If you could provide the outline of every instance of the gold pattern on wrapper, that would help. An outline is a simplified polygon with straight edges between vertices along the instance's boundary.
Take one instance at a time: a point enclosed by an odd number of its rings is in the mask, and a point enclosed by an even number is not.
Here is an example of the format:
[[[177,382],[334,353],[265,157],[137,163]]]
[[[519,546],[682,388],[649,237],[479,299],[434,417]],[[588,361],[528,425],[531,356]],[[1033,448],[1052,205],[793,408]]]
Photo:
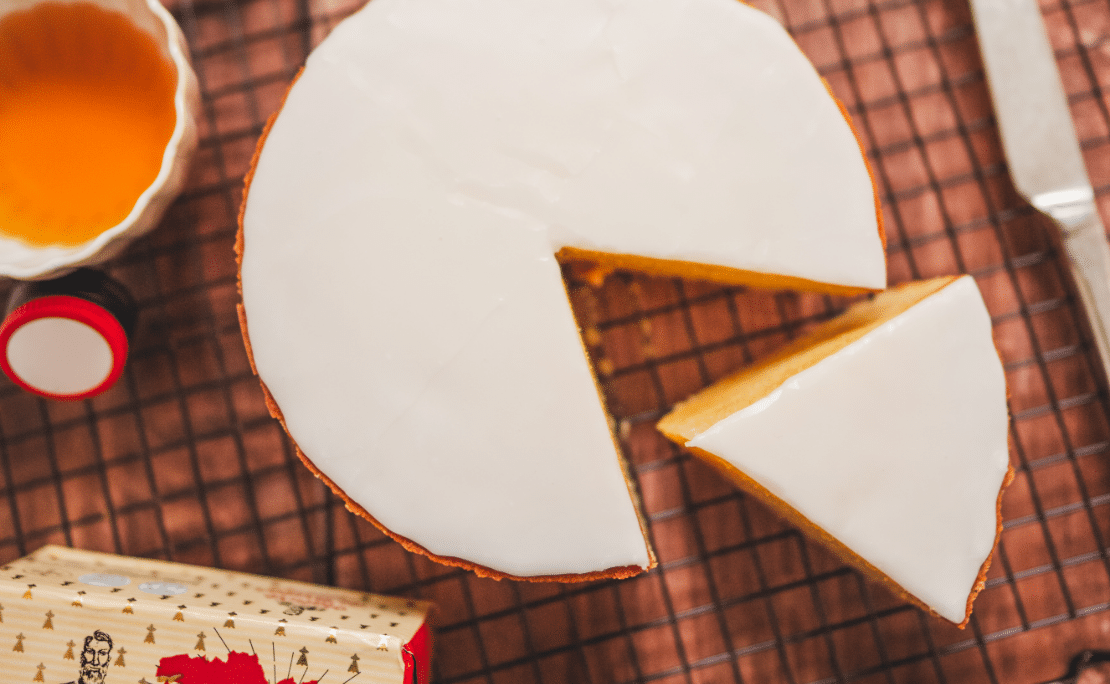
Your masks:
[[[415,612],[406,600],[326,587],[156,561],[147,561],[50,546],[8,566],[11,573],[0,572],[0,644],[11,644],[13,656],[1,657],[3,682],[68,682],[81,680],[80,665],[90,640],[103,641],[97,634],[108,636],[109,653],[101,656],[108,684],[173,682],[181,676],[157,676],[156,669],[162,658],[182,655],[213,660],[234,652],[256,655],[270,678],[286,676],[282,670],[295,665],[305,681],[346,671],[345,679],[358,675],[350,684],[402,684],[406,662],[391,645],[407,643],[424,621],[428,605],[422,601]],[[147,585],[129,598],[129,590],[82,582],[80,577],[88,573],[116,574],[129,578],[133,587]],[[190,604],[173,605],[172,597],[197,598]],[[39,660],[46,669],[40,674],[34,667]],[[29,601],[14,601],[25,594]],[[213,635],[219,643],[207,643]]]
[[[41,682],[45,681],[43,673],[45,669],[45,665],[41,662],[37,667],[38,672],[35,676],[32,681]]]

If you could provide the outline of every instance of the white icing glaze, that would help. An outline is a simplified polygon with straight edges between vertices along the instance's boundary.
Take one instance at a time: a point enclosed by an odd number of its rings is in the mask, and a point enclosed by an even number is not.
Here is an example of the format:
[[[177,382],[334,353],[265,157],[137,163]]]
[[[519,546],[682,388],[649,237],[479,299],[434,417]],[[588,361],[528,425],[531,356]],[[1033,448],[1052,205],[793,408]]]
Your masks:
[[[650,562],[553,254],[562,246],[716,264],[869,288],[885,287],[885,266],[870,181],[855,139],[827,89],[781,27],[764,14],[730,0],[375,0],[345,22],[313,53],[269,134],[252,182],[244,219],[243,295],[255,365],[283,412],[290,433],[313,462],[386,527],[440,555],[453,556],[519,576],[579,573]]]
[[[796,375],[767,397],[727,417],[687,443],[729,461],[949,620],[963,622],[968,595],[995,541],[997,496],[1008,467],[1005,377],[992,340],[990,319],[973,279],[966,275],[842,350]]]

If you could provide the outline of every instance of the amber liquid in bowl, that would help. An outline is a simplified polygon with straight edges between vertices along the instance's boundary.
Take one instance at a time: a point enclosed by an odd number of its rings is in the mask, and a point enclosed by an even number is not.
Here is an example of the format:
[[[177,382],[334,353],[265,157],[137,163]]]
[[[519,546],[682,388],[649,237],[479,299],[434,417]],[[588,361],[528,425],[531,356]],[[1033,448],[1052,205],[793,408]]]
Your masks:
[[[0,234],[36,246],[77,246],[123,221],[158,175],[176,120],[174,103],[176,72],[153,38],[132,24],[125,15],[85,3],[71,4],[45,3],[0,18]]]

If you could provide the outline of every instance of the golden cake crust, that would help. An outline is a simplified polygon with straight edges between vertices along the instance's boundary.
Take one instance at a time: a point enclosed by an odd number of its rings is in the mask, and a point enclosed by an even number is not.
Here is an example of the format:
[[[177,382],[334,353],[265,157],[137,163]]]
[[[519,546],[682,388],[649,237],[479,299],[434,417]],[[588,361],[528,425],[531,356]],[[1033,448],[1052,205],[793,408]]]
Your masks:
[[[822,544],[842,561],[858,571],[870,580],[885,587],[897,597],[926,611],[935,617],[943,619],[935,610],[904,589],[897,583],[822,528],[812,522],[788,504],[731,464],[716,456],[701,449],[690,447],[688,451],[719,470],[743,491],[760,500],[786,521],[803,531],[806,535]],[[966,602],[964,619],[955,626],[964,630],[971,617],[974,601],[985,586],[986,578],[1003,529],[1001,508],[1004,492],[1014,479],[1015,472],[1011,464],[1008,468],[997,497],[996,506],[996,533],[992,550],[982,564]]]

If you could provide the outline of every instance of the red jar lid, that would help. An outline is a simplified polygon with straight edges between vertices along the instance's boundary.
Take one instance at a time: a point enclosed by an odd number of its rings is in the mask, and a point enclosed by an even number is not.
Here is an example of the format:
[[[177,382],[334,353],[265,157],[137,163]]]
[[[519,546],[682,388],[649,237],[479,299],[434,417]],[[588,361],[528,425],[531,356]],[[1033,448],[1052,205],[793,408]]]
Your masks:
[[[123,287],[101,274],[85,270],[57,280],[22,284],[13,291],[8,314],[0,326],[0,368],[17,385],[30,392],[53,399],[77,400],[95,396],[112,386],[122,374],[127,357],[129,328],[134,320],[134,305]]]

